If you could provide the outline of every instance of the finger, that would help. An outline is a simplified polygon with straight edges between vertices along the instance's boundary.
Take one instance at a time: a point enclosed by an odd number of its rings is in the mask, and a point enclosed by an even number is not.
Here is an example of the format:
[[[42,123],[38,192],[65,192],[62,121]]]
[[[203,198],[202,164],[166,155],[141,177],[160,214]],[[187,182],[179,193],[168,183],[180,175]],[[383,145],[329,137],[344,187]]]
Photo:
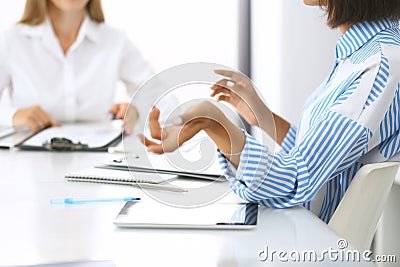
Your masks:
[[[112,104],[114,105],[110,108],[109,113],[112,114],[116,114],[117,110],[118,112],[119,106],[121,104],[115,103],[117,104]]]
[[[248,81],[248,78],[242,74],[239,73],[234,71],[224,70],[214,70],[214,72],[223,76],[227,77],[236,84],[246,84],[244,83]]]
[[[159,123],[158,118],[159,120],[160,110],[156,107],[154,107],[150,113],[149,116],[149,126],[152,139],[153,138],[159,140],[161,140],[161,134],[162,130]]]
[[[37,122],[33,120],[28,120],[27,123],[27,125],[32,132],[34,133],[38,132],[41,128],[39,124],[35,123]]]
[[[220,101],[224,102],[231,103],[231,99],[230,96],[226,95],[221,95],[219,96],[218,96],[217,100]]]
[[[138,134],[138,138],[139,137],[141,142],[147,147],[147,151],[159,154],[161,154],[164,152],[163,149],[162,145],[157,143],[150,140],[142,134]]]
[[[137,135],[142,143],[146,146],[157,144],[157,143],[148,139],[144,134],[141,133],[137,134]]]
[[[39,112],[43,119],[43,123],[45,127],[50,126],[59,126],[59,124],[54,120],[52,118],[49,114],[42,109],[40,108]]]
[[[115,114],[116,114],[116,119],[121,119],[125,118],[126,113],[128,105],[129,104],[123,103],[125,104],[119,104],[118,110],[117,110]]]
[[[50,121],[50,126],[51,126],[54,127],[52,126],[57,127],[61,125],[58,123],[58,122],[51,118]]]
[[[229,79],[223,79],[219,80],[217,83],[216,81],[216,85],[217,85],[227,88],[232,88],[235,84],[235,82],[233,80]]]
[[[136,120],[134,119],[130,119],[128,120],[126,119],[122,122],[121,127],[123,129],[125,134],[127,135],[131,135],[133,131],[134,125],[136,124]]]
[[[219,86],[217,87],[216,85],[214,91],[209,95],[212,97],[213,97],[219,94],[228,94],[232,93],[232,90],[230,90],[226,88]]]
[[[49,114],[42,109],[40,107],[39,111],[39,115],[40,114],[43,126],[43,127],[54,126],[58,126],[58,123],[53,120]]]
[[[236,72],[228,70],[216,69],[213,71],[217,74],[227,77],[232,78],[236,73]]]
[[[30,117],[31,117],[30,120],[34,121],[34,122],[39,129],[42,129],[46,127],[48,123],[48,120],[46,115],[44,111],[39,108],[37,109],[35,109],[33,113],[32,113]]]
[[[153,144],[155,145],[151,145],[147,146],[147,151],[150,152],[159,154],[163,154],[164,152],[163,146],[160,144]]]

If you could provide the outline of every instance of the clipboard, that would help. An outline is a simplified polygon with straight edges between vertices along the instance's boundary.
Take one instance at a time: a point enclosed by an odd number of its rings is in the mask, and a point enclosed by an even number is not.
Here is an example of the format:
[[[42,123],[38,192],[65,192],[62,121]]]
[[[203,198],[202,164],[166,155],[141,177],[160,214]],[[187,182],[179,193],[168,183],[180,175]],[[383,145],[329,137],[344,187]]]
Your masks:
[[[64,124],[59,127],[54,127],[46,128],[28,137],[14,146],[22,150],[43,151],[86,151],[90,152],[97,151],[102,152],[107,151],[109,146],[114,146],[122,140],[122,132],[121,128],[115,126],[110,123],[78,123],[74,124]]]

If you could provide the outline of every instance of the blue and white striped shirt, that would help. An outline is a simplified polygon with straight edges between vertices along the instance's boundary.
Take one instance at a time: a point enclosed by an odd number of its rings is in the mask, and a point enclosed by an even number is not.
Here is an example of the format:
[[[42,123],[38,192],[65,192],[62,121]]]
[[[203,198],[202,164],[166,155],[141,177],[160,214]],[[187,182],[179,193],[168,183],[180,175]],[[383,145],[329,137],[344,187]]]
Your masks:
[[[267,206],[281,208],[302,204],[313,211],[323,220],[328,222],[356,173],[363,164],[385,161],[394,157],[400,150],[400,118],[399,111],[400,97],[399,93],[400,71],[400,34],[398,21],[381,20],[354,24],[338,41],[336,47],[336,64],[328,78],[309,98],[302,113],[298,127],[291,126],[277,154],[273,152],[251,136],[246,133],[246,141],[237,170],[219,153],[219,160],[233,191],[245,200]]]

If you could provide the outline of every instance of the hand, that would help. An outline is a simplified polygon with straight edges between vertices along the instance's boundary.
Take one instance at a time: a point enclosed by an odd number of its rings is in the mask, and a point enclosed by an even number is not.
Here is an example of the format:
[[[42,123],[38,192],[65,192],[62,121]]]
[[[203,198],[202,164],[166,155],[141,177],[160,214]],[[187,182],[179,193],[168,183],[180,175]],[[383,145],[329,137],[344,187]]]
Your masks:
[[[132,131],[138,119],[138,113],[136,108],[128,103],[115,103],[111,108],[109,112],[109,113],[113,115],[115,119],[120,119],[124,120],[122,126],[127,134],[131,134]]]
[[[208,122],[206,118],[199,118],[191,120],[189,118],[192,111],[189,111],[185,114],[181,116],[182,122],[184,117],[186,118],[184,123],[177,125],[173,125],[162,128],[161,127],[158,120],[159,120],[160,111],[158,108],[154,107],[149,115],[149,125],[151,136],[154,139],[161,141],[162,142],[155,142],[150,140],[142,134],[139,134],[139,136],[149,152],[160,154],[168,152],[173,152],[185,142],[190,139],[200,131],[205,128],[207,128],[207,124]]]
[[[55,121],[40,107],[40,106],[37,105],[26,108],[20,109],[16,111],[13,117],[13,127],[21,127],[28,126],[32,132],[36,132],[44,128],[52,126],[58,126],[60,125]]]
[[[241,74],[227,70],[215,70],[215,73],[228,77],[219,81],[210,88],[213,90],[211,96],[217,96],[217,100],[226,102],[235,107],[243,118],[251,125],[257,126],[262,129],[273,139],[279,144],[281,144],[290,128],[290,124],[286,120],[269,110],[269,109],[258,95],[251,81]]]
[[[217,100],[227,102],[237,109],[241,116],[250,124],[260,127],[260,120],[264,113],[269,111],[269,110],[258,95],[250,80],[241,74],[227,70],[215,70],[215,73],[227,77],[219,81],[210,88],[213,90],[211,97],[217,96]]]
[[[175,150],[203,129],[210,138],[211,138],[220,149],[222,153],[226,152],[225,156],[237,166],[241,156],[237,154],[243,150],[245,141],[245,137],[242,131],[235,126],[222,112],[218,107],[207,101],[205,101],[192,107],[187,110],[180,116],[182,123],[179,125],[174,125],[161,128],[158,120],[160,113],[159,108],[154,108],[149,115],[149,125],[152,138],[162,142],[155,142],[150,140],[142,134],[139,134],[143,143],[147,147],[148,151],[160,154],[167,152],[171,152]],[[230,154],[236,154],[232,157]]]

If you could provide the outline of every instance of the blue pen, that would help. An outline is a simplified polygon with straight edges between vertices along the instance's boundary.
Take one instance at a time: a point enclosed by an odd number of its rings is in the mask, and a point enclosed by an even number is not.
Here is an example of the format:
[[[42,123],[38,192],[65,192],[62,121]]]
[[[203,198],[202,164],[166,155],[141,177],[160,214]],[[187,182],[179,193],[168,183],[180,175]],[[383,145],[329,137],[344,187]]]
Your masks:
[[[140,198],[132,197],[124,197],[122,198],[70,198],[58,199],[54,199],[50,200],[51,205],[52,204],[77,204],[96,203],[115,202],[122,202],[135,201],[140,200]]]

